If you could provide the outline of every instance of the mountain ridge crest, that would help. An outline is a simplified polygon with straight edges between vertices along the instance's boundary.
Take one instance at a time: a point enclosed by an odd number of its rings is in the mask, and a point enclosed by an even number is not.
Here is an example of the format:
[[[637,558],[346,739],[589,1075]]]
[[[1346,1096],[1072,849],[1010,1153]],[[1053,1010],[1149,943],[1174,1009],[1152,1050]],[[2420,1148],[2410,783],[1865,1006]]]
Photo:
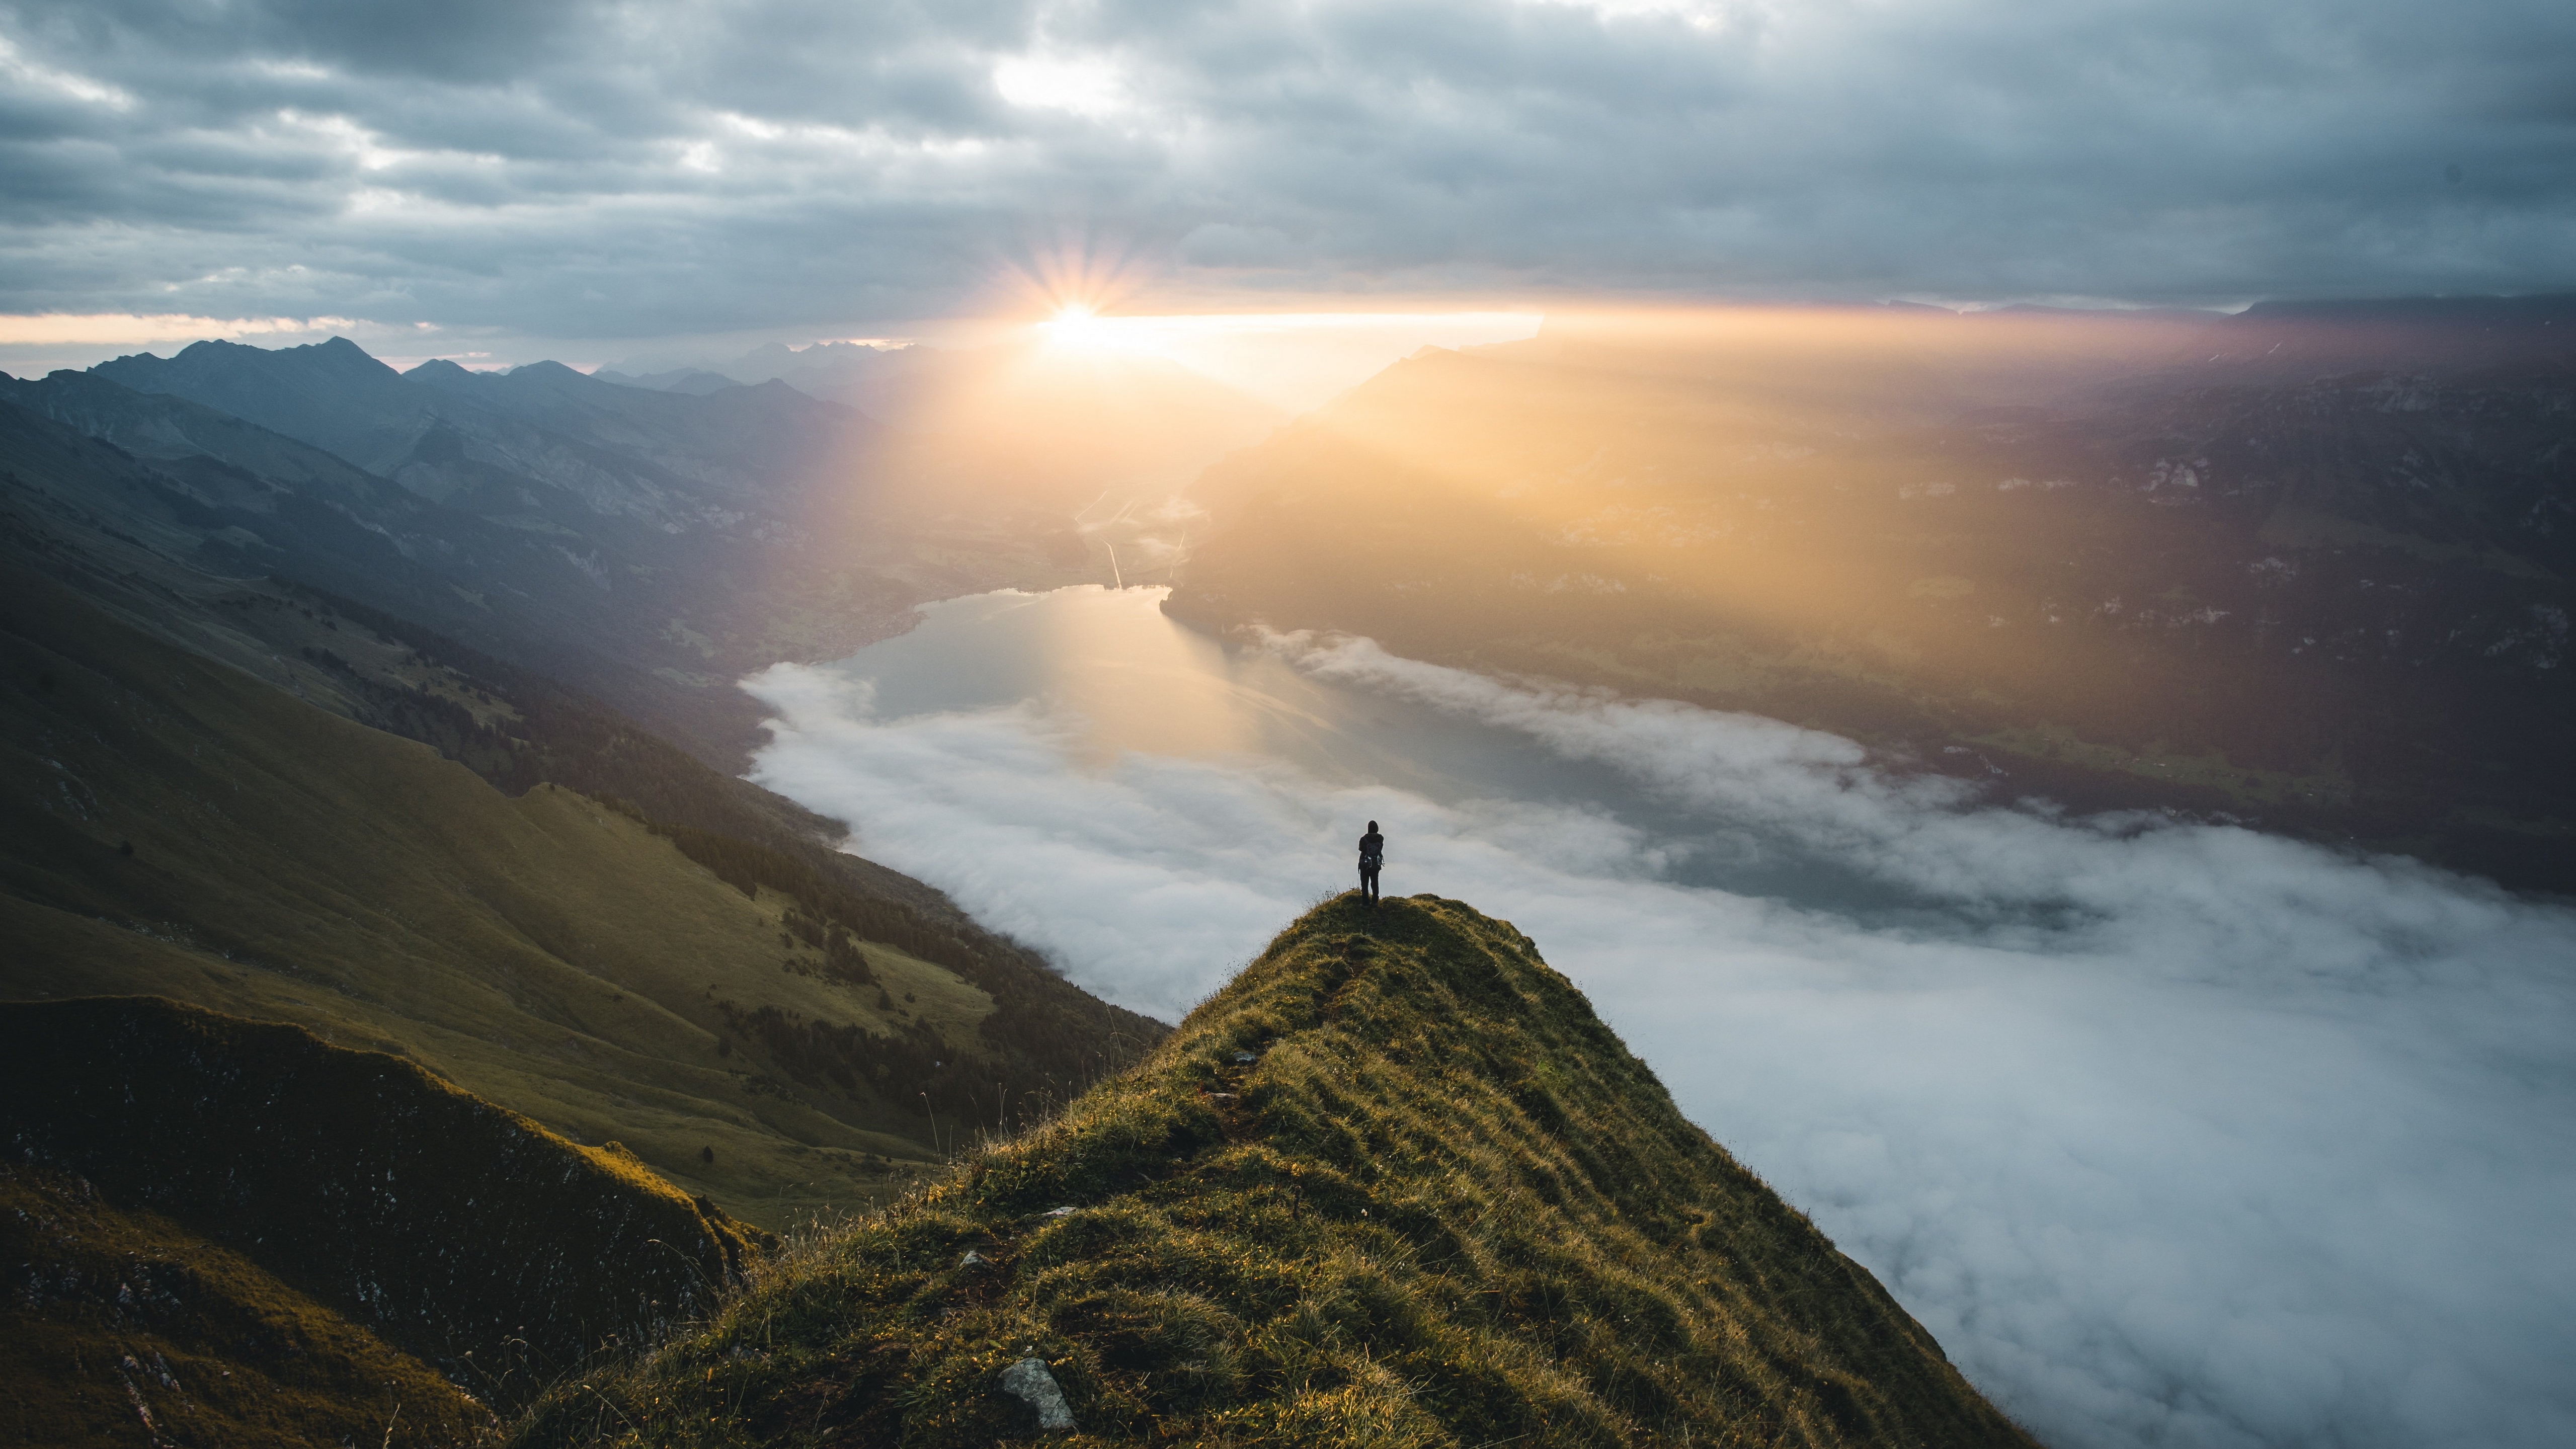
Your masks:
[[[1867,1273],[1676,1110],[1662,1086],[1522,933],[1459,902],[1423,895],[1370,908],[1344,894],[1300,918],[1140,1065],[1094,1089],[1047,1126],[972,1153],[949,1182],[791,1252],[708,1322],[627,1369],[542,1402],[518,1432],[525,1446],[596,1443],[605,1418],[626,1443],[983,1445],[1073,1427],[1084,1443],[1535,1444],[2031,1445],[1949,1365],[1938,1346]]]

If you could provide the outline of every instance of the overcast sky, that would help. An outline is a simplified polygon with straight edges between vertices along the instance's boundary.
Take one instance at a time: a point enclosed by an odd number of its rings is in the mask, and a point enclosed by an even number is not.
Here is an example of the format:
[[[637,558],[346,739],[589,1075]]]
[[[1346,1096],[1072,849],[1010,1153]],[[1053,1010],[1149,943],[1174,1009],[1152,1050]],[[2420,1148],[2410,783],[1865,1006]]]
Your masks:
[[[1025,304],[1017,277],[1062,268],[1075,252],[1122,273],[1136,307],[1300,305],[1318,297],[1499,302],[1604,291],[1688,296],[2231,303],[2262,297],[2576,288],[2576,8],[2559,0],[2048,3],[1357,0],[1347,3],[718,0],[714,3],[353,5],[334,0],[57,0],[0,6],[0,313],[308,321],[375,340],[424,333],[423,353],[475,339],[645,339],[690,334],[848,334]],[[207,323],[15,322],[0,339],[193,327]]]

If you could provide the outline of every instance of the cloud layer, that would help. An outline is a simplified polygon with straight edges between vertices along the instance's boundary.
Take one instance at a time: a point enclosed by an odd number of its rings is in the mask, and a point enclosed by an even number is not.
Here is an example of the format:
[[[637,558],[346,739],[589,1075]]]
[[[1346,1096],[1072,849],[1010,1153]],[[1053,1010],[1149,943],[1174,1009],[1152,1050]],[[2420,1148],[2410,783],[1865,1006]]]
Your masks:
[[[1289,638],[1278,650],[1347,708],[1315,726],[1387,733],[1390,709],[1420,708],[1626,780],[1629,793],[1590,802],[1389,788],[1258,756],[1120,755],[1101,765],[1084,722],[1043,701],[882,718],[864,667],[771,669],[753,684],[781,715],[759,777],[803,801],[860,820],[866,852],[941,885],[990,922],[1045,946],[1093,989],[1171,1015],[1211,988],[1305,903],[1343,883],[1356,822],[1374,815],[1391,828],[1390,889],[1455,895],[1515,921],[1588,991],[1692,1114],[1880,1275],[1981,1386],[2057,1445],[2553,1445],[2576,1433],[2576,1394],[2564,1384],[2576,1259],[2558,1221],[2574,1199],[2576,917],[2401,861],[2352,859],[2238,830],[1992,808],[1874,770],[1851,743],[1763,720],[1492,680],[1394,658],[1363,642]],[[1691,820],[1779,859],[1827,861],[1883,887],[1868,907],[1691,885],[1703,837],[1637,822]]]
[[[843,5],[777,0],[357,7],[300,0],[97,0],[0,6],[0,312],[256,317],[325,315],[559,338],[630,338],[941,316],[990,303],[996,278],[1063,267],[1068,249],[1172,295],[1266,289],[1286,294],[1644,289],[1736,296],[2100,297],[2150,301],[2563,287],[2576,280],[2576,113],[2564,82],[2576,18],[2565,6],[2489,3],[1917,0],[1782,5],[1756,0],[1289,0],[1212,6],[1129,0]]]

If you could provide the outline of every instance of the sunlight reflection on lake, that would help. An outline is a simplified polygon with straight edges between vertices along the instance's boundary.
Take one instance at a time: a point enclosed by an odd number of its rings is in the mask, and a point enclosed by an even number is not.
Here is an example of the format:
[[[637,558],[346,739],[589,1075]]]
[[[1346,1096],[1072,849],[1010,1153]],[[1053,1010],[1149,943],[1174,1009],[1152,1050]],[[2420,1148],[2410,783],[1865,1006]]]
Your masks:
[[[877,644],[834,668],[874,680],[877,716],[886,720],[1039,701],[1060,720],[1084,765],[1103,768],[1125,750],[1179,756],[1255,755],[1285,760],[1328,780],[1393,775],[1398,782],[1436,787],[1449,777],[1417,763],[1422,753],[1444,754],[1466,731],[1412,709],[1387,709],[1348,690],[1315,681],[1269,652],[1231,648],[1165,617],[1159,607],[1168,589],[1079,586],[1041,594],[1002,592],[932,603],[914,631]],[[1385,739],[1389,732],[1432,731],[1431,740]]]
[[[1537,802],[1612,820],[1656,836],[1661,870],[1670,879],[1860,911],[1902,910],[1918,899],[1912,891],[1852,871],[1766,821],[1680,808],[1611,763],[1569,756],[1524,733],[1423,702],[1318,677],[1278,651],[1225,644],[1165,617],[1160,607],[1168,589],[1080,586],[1039,594],[1005,591],[932,603],[916,628],[824,669],[872,684],[873,718],[884,722],[1029,705],[1042,711],[1069,761],[1098,772],[1133,754],[1290,767],[1318,782],[1346,788],[1382,786],[1449,805],[1490,798]]]

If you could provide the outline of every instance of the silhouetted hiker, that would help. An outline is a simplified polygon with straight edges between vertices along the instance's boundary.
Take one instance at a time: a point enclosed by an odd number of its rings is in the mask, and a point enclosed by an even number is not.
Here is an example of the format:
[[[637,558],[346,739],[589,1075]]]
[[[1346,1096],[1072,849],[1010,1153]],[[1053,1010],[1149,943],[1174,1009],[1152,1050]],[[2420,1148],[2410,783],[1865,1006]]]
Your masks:
[[[1378,823],[1373,820],[1368,822],[1367,831],[1359,840],[1359,866],[1360,884],[1365,900],[1372,905],[1377,903],[1379,896],[1378,884],[1385,840],[1380,833]]]

